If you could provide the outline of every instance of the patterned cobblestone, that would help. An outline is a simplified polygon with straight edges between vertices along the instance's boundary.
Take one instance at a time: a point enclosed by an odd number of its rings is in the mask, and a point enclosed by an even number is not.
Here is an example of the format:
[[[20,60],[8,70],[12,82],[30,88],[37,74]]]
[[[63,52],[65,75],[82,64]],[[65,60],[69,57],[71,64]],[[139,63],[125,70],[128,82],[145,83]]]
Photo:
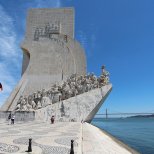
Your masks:
[[[11,153],[16,152],[19,150],[19,147],[17,146],[7,144],[1,143],[0,144],[0,151]]]
[[[5,123],[0,124],[0,154],[17,153],[22,153],[26,151],[29,143],[29,138],[32,138],[32,143],[33,149],[35,146],[37,150],[43,154],[68,154],[70,153],[71,143],[71,139],[75,140],[74,145],[75,154],[77,153],[78,145],[78,141],[80,129],[80,123],[79,125],[75,125],[71,123],[56,123],[52,125],[48,123],[39,122],[33,121],[35,122],[21,123],[15,123],[15,125],[8,125],[8,124],[7,120]],[[26,146],[26,148],[24,149],[19,147]],[[35,153],[33,154],[37,154],[37,152],[33,151]],[[74,126],[78,128],[74,129]]]
[[[66,137],[68,138],[64,137],[66,138],[61,138],[55,139],[55,142],[62,145],[70,146],[71,144],[71,140],[74,140],[74,146],[77,146],[78,145],[76,141],[75,140],[79,139],[76,137]]]

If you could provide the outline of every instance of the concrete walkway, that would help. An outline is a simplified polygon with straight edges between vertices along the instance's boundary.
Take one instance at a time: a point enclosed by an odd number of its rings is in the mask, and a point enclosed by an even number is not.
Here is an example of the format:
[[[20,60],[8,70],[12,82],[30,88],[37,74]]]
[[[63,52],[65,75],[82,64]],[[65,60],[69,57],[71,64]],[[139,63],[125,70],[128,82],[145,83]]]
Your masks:
[[[98,128],[94,126],[87,123],[86,123],[84,124],[83,125],[83,144],[82,146],[83,150],[83,154],[136,154],[136,152],[132,149],[117,140],[116,142],[112,137],[109,136]]]
[[[73,138],[74,142],[74,148],[75,154],[128,154],[132,153],[130,152],[118,144],[110,138],[110,137],[103,133],[97,128],[89,124],[85,123],[83,124],[75,122],[64,122],[52,124],[42,122],[38,121],[22,123],[20,122],[14,124],[16,125],[8,125],[8,121],[1,121],[0,119],[0,154],[10,153],[19,154],[27,153],[28,152],[24,152],[28,149],[28,139],[32,137],[32,146],[33,154],[70,154],[71,141]]]

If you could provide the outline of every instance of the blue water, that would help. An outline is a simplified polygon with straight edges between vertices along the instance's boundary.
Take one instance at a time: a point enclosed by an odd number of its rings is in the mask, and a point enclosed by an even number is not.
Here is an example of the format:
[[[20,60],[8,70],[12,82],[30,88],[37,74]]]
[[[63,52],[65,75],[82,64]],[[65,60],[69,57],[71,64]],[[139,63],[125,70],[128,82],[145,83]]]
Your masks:
[[[116,118],[110,119],[112,118],[107,119],[97,118],[92,121],[92,124],[106,131],[117,138],[131,147],[135,149],[142,154],[154,154],[154,118],[123,118],[125,119]]]

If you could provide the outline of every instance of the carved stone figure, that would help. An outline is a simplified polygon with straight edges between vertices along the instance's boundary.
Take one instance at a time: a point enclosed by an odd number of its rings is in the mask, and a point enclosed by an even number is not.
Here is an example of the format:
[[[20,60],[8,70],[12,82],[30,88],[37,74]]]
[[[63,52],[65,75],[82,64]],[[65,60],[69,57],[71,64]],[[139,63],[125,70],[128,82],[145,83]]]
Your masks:
[[[33,108],[32,107],[28,102],[27,106],[27,110],[29,111]]]
[[[109,73],[110,72],[106,71],[104,64],[102,67],[102,76],[101,74],[100,79],[101,85],[105,85],[109,83]]]
[[[26,97],[21,96],[18,101],[16,106],[15,110],[19,111],[20,110],[25,111],[36,110],[46,106],[52,103],[55,103],[75,96],[91,90],[97,88],[104,86],[109,83],[109,72],[105,70],[105,66],[102,66],[102,72],[101,76],[97,78],[94,74],[95,73],[91,73],[84,76],[78,76],[75,74],[71,75],[66,81],[62,82],[58,85],[59,84],[55,84],[48,90],[42,89],[42,91],[39,91],[35,92],[27,97],[25,96]]]
[[[40,109],[42,106],[40,101],[38,101],[37,105],[37,109]]]
[[[15,109],[16,111],[20,111],[21,107],[20,108],[20,104],[17,104]]]
[[[46,96],[42,97],[42,103],[41,101],[42,107],[46,107],[47,105],[52,104],[50,102],[50,98]]]
[[[32,109],[36,109],[36,102],[35,104],[34,100],[32,100],[31,105],[32,105]]]

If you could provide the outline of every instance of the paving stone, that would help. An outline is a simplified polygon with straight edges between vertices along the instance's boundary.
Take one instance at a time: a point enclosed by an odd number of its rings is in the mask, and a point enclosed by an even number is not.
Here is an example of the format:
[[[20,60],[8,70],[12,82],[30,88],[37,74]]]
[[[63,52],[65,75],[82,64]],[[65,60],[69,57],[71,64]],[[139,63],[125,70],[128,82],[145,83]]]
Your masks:
[[[62,145],[71,146],[71,140],[74,140],[74,146],[77,146],[79,144],[75,141],[79,138],[75,137],[67,137],[63,138],[59,138],[54,140],[55,142]]]
[[[19,147],[17,146],[7,144],[1,143],[0,144],[0,151],[11,153],[16,152],[19,150]]]

